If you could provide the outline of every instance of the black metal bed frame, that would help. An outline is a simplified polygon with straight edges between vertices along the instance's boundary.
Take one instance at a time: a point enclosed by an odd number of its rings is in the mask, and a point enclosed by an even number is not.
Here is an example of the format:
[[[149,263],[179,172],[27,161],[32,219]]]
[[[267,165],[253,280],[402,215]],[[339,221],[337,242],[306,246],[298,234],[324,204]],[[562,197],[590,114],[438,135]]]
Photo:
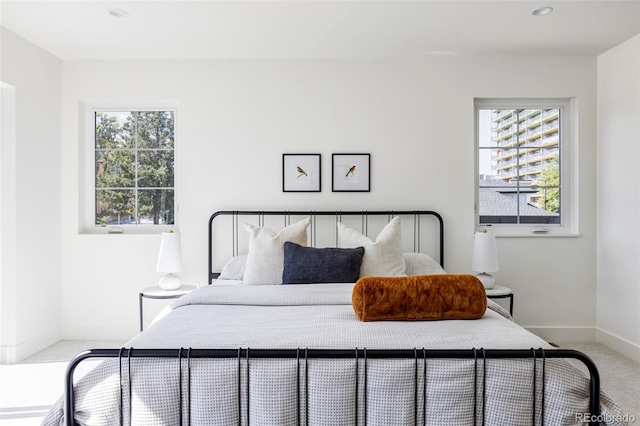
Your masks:
[[[191,423],[191,359],[209,358],[214,359],[238,359],[238,396],[237,401],[239,424],[242,418],[242,410],[246,413],[247,425],[250,425],[249,408],[249,375],[251,359],[297,359],[297,425],[308,425],[308,418],[302,415],[301,393],[304,393],[304,413],[308,416],[308,381],[305,376],[305,389],[301,389],[301,376],[308,373],[306,364],[309,359],[353,359],[356,378],[361,367],[363,369],[364,381],[363,389],[359,389],[356,381],[354,400],[355,424],[361,419],[367,425],[367,359],[414,359],[414,425],[418,426],[418,410],[422,410],[423,425],[426,425],[427,361],[435,359],[474,359],[474,389],[473,424],[485,425],[486,369],[487,361],[493,359],[532,359],[532,425],[544,424],[546,373],[546,359],[569,358],[581,361],[588,369],[590,376],[590,387],[589,414],[590,424],[599,424],[596,420],[600,414],[600,380],[597,368],[591,359],[580,351],[559,349],[516,349],[504,350],[488,349],[452,350],[440,349],[372,350],[356,348],[352,350],[302,349],[194,349],[190,348],[170,349],[144,349],[123,348],[119,349],[93,349],[78,354],[67,366],[64,399],[65,425],[75,426],[73,375],[76,368],[82,361],[91,358],[119,358],[120,408],[120,425],[124,424],[122,411],[124,388],[122,377],[123,368],[129,368],[128,394],[131,398],[131,358],[172,358],[177,360],[180,418],[180,425]],[[539,420],[536,415],[537,368],[540,363],[542,382]],[[241,375],[246,374],[246,391],[244,408],[242,402]],[[358,413],[358,400],[363,393],[364,403],[362,412]],[[424,377],[422,390],[418,388],[418,377],[421,373]],[[418,394],[423,394],[422,407],[418,407]],[[419,372],[418,361],[423,361],[423,372]],[[183,412],[183,401],[187,403],[187,413]],[[185,382],[187,391],[185,396],[182,389]],[[481,376],[481,389],[478,389],[478,380]],[[479,394],[481,398],[481,406],[477,406]],[[245,371],[240,367],[245,360]]]
[[[425,210],[385,211],[329,211],[297,210],[269,211],[253,210],[233,211],[219,211],[212,214],[209,219],[208,226],[208,285],[219,276],[219,272],[214,271],[213,260],[213,222],[217,217],[226,216],[232,216],[232,234],[233,254],[238,255],[238,242],[239,216],[257,216],[259,225],[264,225],[264,216],[283,216],[285,226],[289,225],[291,216],[299,216],[306,215],[311,217],[310,233],[311,237],[311,245],[315,247],[316,216],[334,216],[337,222],[342,221],[342,216],[360,216],[362,232],[366,236],[369,216],[387,216],[388,221],[395,216],[413,216],[413,237],[414,251],[420,251],[420,237],[421,233],[420,216],[429,216],[434,218],[438,221],[439,241],[439,262],[444,268],[444,225],[442,216],[438,212]],[[335,238],[337,246],[337,229]]]
[[[504,350],[492,349],[371,349],[359,348],[339,350],[333,349],[252,349],[248,348],[228,349],[206,349],[190,348],[168,349],[147,349],[122,348],[118,349],[93,349],[78,354],[68,365],[65,377],[64,404],[65,425],[74,426],[74,371],[82,361],[91,358],[119,358],[120,408],[121,425],[123,422],[123,397],[125,384],[122,379],[123,368],[131,369],[131,358],[168,358],[177,360],[180,409],[180,425],[191,425],[191,360],[204,358],[215,359],[238,359],[238,397],[238,422],[242,421],[243,409],[249,425],[249,372],[251,359],[295,359],[297,363],[297,425],[308,425],[308,396],[307,364],[308,359],[353,359],[357,378],[361,367],[364,380],[363,389],[358,389],[358,379],[355,388],[355,421],[367,424],[367,359],[415,359],[414,420],[418,425],[418,410],[422,410],[422,419],[426,424],[427,361],[438,359],[474,359],[474,404],[473,408],[474,424],[485,424],[485,399],[486,367],[488,360],[501,359],[532,359],[532,425],[544,424],[546,373],[545,368],[547,359],[558,358],[569,358],[578,360],[586,366],[590,374],[589,403],[589,413],[575,413],[584,415],[588,414],[592,424],[597,424],[597,419],[600,414],[600,378],[596,365],[587,355],[575,350],[533,348]],[[284,226],[288,225],[292,215],[308,215],[312,217],[311,228],[311,243],[315,242],[315,217],[334,215],[337,223],[344,216],[361,216],[362,226],[365,235],[369,215],[387,215],[389,220],[396,215],[414,215],[414,251],[419,251],[419,238],[420,216],[427,215],[437,218],[439,231],[439,263],[444,266],[444,229],[442,217],[436,211],[410,211],[218,211],[209,218],[208,284],[220,274],[213,271],[213,220],[220,216],[232,216],[234,253],[237,254],[239,217],[249,215],[258,216],[260,224],[264,224],[264,216],[284,215]],[[243,399],[240,379],[244,373],[246,380],[246,394]],[[359,414],[358,405],[360,395],[364,395],[364,406]],[[422,389],[418,389],[418,378],[421,373],[424,377]],[[423,407],[418,407],[418,396],[422,392]],[[131,396],[131,375],[129,374],[128,395]],[[536,401],[536,391],[541,391],[541,401]],[[423,372],[419,373],[418,362],[423,364]],[[187,413],[183,412],[183,401],[188,406]],[[542,380],[537,389],[536,382],[541,374]],[[539,404],[539,416],[536,416],[536,404]],[[183,395],[183,384],[186,384],[186,395]],[[305,377],[303,389],[301,385],[301,377]],[[301,394],[306,395],[301,405]]]

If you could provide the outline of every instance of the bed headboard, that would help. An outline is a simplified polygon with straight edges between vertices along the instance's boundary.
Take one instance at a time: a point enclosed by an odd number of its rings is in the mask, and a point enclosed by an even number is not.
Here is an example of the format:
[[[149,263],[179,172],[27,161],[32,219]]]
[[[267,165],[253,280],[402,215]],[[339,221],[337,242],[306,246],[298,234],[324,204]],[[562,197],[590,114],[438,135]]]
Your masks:
[[[308,216],[312,218],[309,230],[309,245],[315,247],[336,247],[338,242],[337,222],[341,222],[355,229],[359,227],[362,234],[375,238],[380,230],[395,216],[401,216],[404,251],[420,252],[427,253],[435,259],[444,267],[444,226],[442,216],[434,211],[416,210],[412,211],[257,211],[217,211],[210,216],[208,227],[208,285],[219,276],[219,271],[227,260],[248,250],[248,233],[241,229],[241,223],[250,223],[260,226],[266,226],[276,231]]]

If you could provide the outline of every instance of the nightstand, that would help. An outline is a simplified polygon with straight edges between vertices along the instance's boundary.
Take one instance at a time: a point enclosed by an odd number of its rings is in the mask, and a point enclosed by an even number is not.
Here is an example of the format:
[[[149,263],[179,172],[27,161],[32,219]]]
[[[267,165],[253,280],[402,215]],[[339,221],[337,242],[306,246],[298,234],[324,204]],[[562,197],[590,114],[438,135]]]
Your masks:
[[[496,285],[490,289],[486,289],[486,294],[488,298],[492,299],[496,299],[509,298],[510,300],[509,311],[510,315],[513,315],[513,310],[514,294],[510,288],[498,285]]]
[[[163,290],[158,286],[148,287],[142,290],[139,294],[139,304],[140,326],[140,331],[143,331],[143,298],[154,299],[176,299],[196,289],[196,285],[183,285],[179,288],[174,290]]]

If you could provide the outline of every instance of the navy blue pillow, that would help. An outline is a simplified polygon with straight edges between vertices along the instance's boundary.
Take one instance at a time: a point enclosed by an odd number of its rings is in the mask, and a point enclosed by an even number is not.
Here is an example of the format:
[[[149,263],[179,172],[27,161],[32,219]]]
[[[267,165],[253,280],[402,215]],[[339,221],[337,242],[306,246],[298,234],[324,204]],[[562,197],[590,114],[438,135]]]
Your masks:
[[[305,247],[292,242],[284,242],[284,267],[282,280],[284,284],[329,283],[354,283],[359,279],[362,260],[365,248],[361,247],[347,249],[341,248],[321,248]]]

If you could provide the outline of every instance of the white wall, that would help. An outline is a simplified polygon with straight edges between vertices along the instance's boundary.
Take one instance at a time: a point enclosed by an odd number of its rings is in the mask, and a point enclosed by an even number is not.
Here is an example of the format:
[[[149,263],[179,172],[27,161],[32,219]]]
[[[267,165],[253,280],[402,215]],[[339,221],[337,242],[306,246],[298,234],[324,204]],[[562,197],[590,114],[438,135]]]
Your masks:
[[[637,36],[598,57],[598,127],[597,150],[598,192],[597,313],[598,340],[640,362],[640,221],[640,36]]]
[[[1,232],[2,237],[0,290],[2,294],[0,310],[2,328],[0,330],[0,362],[15,362],[59,340],[61,259],[60,204],[61,195],[60,174],[60,95],[61,65],[58,59],[2,27],[1,40],[1,62],[0,79],[3,83],[3,95],[8,95],[9,99],[3,97],[2,138],[1,144],[2,180],[0,199],[2,214]]]
[[[62,329],[64,338],[129,338],[137,331],[137,294],[141,288],[155,284],[159,275],[154,271],[159,235],[84,235],[78,233],[79,161],[80,145],[92,143],[79,136],[80,103],[174,101],[178,103],[177,172],[178,221],[183,238],[184,282],[206,281],[206,227],[209,214],[220,209],[388,209],[433,209],[443,213],[446,223],[446,268],[451,272],[469,272],[474,219],[474,97],[576,97],[579,110],[579,178],[580,238],[499,238],[500,269],[498,280],[514,289],[516,321],[553,337],[555,331],[587,338],[595,337],[595,178],[596,60],[588,57],[532,58],[437,56],[423,60],[84,61],[63,61],[62,82]],[[371,152],[372,180],[370,193],[331,193],[330,159],[333,152]],[[322,153],[322,193],[281,193],[281,153]]]

